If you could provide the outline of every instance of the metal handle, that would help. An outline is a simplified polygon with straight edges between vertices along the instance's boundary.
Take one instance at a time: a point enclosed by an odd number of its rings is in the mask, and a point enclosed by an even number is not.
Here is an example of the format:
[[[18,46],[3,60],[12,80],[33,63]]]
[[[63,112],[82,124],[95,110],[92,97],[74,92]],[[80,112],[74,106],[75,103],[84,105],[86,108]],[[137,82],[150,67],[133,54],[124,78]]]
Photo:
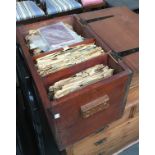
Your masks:
[[[93,144],[95,145],[96,146],[103,144],[107,139],[108,138],[104,138],[102,139],[101,139]]]
[[[93,101],[88,103],[88,104],[81,106],[81,113],[83,118],[87,118],[93,115],[98,112],[108,108],[109,106],[109,96],[107,95],[105,95]]]

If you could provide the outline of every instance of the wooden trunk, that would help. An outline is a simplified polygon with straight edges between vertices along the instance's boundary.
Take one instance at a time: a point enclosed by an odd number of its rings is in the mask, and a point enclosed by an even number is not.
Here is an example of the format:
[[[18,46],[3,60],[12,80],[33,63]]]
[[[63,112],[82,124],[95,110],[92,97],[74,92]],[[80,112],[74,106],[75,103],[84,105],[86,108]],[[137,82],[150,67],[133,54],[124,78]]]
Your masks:
[[[126,8],[115,8],[90,13],[90,17],[96,17],[97,14],[105,16],[113,14],[115,17],[110,18],[106,20],[99,22],[91,23],[96,25],[95,27],[85,24],[80,16],[76,15],[61,17],[31,24],[24,25],[17,28],[17,40],[22,50],[25,61],[32,76],[36,89],[41,101],[41,107],[43,110],[50,126],[56,141],[60,150],[64,149],[68,146],[95,132],[97,130],[118,119],[122,116],[126,103],[129,86],[131,79],[131,70],[124,64],[122,60],[115,60],[110,53],[114,48],[110,48],[111,44],[107,44],[101,36],[97,35],[97,31],[95,33],[94,29],[99,30],[96,26],[105,23],[107,23],[106,29],[109,25],[109,21],[112,24],[117,25],[111,34],[111,28],[106,30],[111,36],[116,29],[116,33],[124,34],[128,28],[127,22],[128,20],[124,20],[125,17],[129,15],[129,18],[133,17],[135,21],[137,18],[134,14]],[[32,57],[30,54],[28,46],[27,46],[24,38],[30,29],[36,29],[43,26],[54,23],[58,22],[60,21],[72,25],[74,30],[79,34],[86,38],[86,40],[78,44],[93,42],[92,41],[94,37],[96,41],[96,44],[101,46],[108,54],[94,58],[84,62],[65,69],[63,69],[53,74],[49,74],[49,75],[42,78],[38,74],[34,64],[36,57]],[[56,100],[50,100],[47,93],[48,87],[55,82],[73,75],[76,73],[93,66],[98,64],[102,64],[107,65],[112,68],[114,68],[115,72],[113,76],[90,85],[80,90],[78,90]],[[130,48],[137,45],[137,43],[129,42],[134,36],[129,37],[125,44],[120,43],[126,46],[122,47],[118,51]],[[108,108],[101,111],[97,108],[98,102],[108,102],[109,106]],[[83,116],[84,111],[82,110],[84,106],[89,106],[90,112],[89,117],[85,118]],[[129,21],[130,25],[129,30],[135,32],[136,30],[133,21]],[[114,40],[114,36],[110,37],[107,36],[108,41],[114,44]],[[50,53],[60,51],[61,49],[42,54],[38,57],[41,57]],[[102,35],[106,32],[104,28],[99,28]],[[128,43],[130,43],[131,47],[127,47]],[[120,22],[122,24],[123,21],[123,25],[119,25]],[[121,37],[115,40],[121,39]],[[118,48],[115,49],[117,52]],[[120,29],[118,30],[118,26]],[[91,105],[93,105],[91,109]]]
[[[117,151],[131,142],[138,139],[139,132],[138,123],[139,120],[138,113],[136,112],[134,117],[133,118],[129,118],[130,114],[128,113],[133,110],[126,109],[124,116],[119,120],[113,123],[106,128],[104,130],[94,134],[72,145],[66,149],[66,154],[69,155],[98,155],[102,154],[106,155],[110,155],[116,151]],[[127,114],[129,114],[128,116],[127,118]]]

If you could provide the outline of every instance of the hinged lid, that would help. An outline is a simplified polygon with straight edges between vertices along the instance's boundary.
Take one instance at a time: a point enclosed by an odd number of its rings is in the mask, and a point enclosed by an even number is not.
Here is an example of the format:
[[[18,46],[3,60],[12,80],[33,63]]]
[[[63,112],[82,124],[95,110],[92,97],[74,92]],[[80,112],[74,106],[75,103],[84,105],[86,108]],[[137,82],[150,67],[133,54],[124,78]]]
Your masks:
[[[126,53],[126,51],[129,55],[131,48],[131,53],[135,52],[139,50],[139,28],[138,15],[134,13],[125,7],[119,7],[115,8],[105,9],[102,10],[89,12],[87,13],[83,13],[79,15],[81,23],[87,26],[91,31],[93,33],[103,41],[114,51],[118,53],[118,55],[125,55],[121,53]]]

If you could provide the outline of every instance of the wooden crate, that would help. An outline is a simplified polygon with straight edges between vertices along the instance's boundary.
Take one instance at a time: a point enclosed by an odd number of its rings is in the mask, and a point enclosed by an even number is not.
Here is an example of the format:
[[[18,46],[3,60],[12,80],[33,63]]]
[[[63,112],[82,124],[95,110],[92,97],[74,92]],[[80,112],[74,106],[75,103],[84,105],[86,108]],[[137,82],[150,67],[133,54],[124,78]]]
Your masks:
[[[102,154],[106,155],[110,155],[116,151],[123,147],[129,143],[137,139],[138,139],[138,134],[139,130],[138,127],[138,123],[139,117],[137,116],[133,117],[135,118],[127,119],[129,120],[125,122],[119,125],[118,125],[111,129],[110,128],[93,135],[92,135],[87,138],[86,138],[71,146],[66,149],[66,154],[69,155],[102,155]]]
[[[139,118],[138,113],[139,109],[138,106],[138,102],[133,103],[128,103],[125,109],[125,110],[124,114],[122,118],[112,123],[100,130],[86,138],[72,145],[66,149],[66,155],[102,155],[102,154],[106,155],[110,155],[116,151],[123,147],[129,143],[137,139],[138,137],[138,122]]]

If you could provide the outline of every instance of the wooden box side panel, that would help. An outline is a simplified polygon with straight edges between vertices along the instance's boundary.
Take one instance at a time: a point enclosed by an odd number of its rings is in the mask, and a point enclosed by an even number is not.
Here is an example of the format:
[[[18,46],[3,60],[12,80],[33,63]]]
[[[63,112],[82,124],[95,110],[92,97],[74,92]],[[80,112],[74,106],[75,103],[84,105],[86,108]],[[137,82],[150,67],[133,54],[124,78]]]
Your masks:
[[[56,139],[59,144],[62,142],[60,149],[64,149],[67,146],[87,136],[92,133],[97,129],[101,128],[102,126],[107,124],[117,119],[122,115],[122,110],[121,112],[122,106],[122,100],[124,96],[125,90],[127,83],[128,76],[125,76],[112,82],[102,85],[102,81],[98,86],[96,85],[91,87],[91,89],[89,86],[89,90],[85,89],[86,90],[79,98],[78,93],[77,93],[68,100],[63,100],[63,103],[56,104],[52,109],[52,112],[56,114],[58,113],[61,115],[60,119],[55,120],[57,124],[57,131],[62,139]],[[102,111],[97,113],[89,118],[85,119],[81,117],[80,108],[81,106],[94,100],[97,98],[104,96],[105,94],[109,96],[110,100],[110,105],[108,109]],[[116,90],[118,91],[116,94]]]
[[[66,155],[94,155],[103,154],[110,155],[116,151],[123,147],[129,143],[137,139],[138,138],[139,130],[138,123],[139,117],[137,116],[113,128],[100,133],[95,135],[91,137],[91,136],[86,139],[75,144],[71,146],[66,149]]]
[[[138,73],[137,74],[139,73],[139,52],[135,53],[134,53],[127,56],[123,57],[123,61],[131,68],[132,71],[133,69],[134,74]]]
[[[130,89],[128,94],[127,101],[127,105],[133,105],[139,103],[139,87],[135,87],[135,88]]]
[[[127,64],[129,68],[133,71],[133,75],[131,83],[130,89],[137,87],[139,87],[139,52],[135,53],[134,53],[127,56],[123,57],[123,62]]]
[[[110,124],[105,126],[93,134],[86,138],[72,145],[66,149],[66,154],[68,155],[82,155],[89,154],[92,152],[90,151],[95,152],[95,151],[99,153],[103,152],[104,145],[108,145],[104,152],[109,153],[107,154],[113,153],[117,150],[128,144],[130,142],[134,140],[138,137],[138,131],[137,129],[132,132],[131,132],[129,136],[124,136],[124,137],[123,141],[120,141],[120,137],[116,138],[116,140],[114,140],[119,142],[119,144],[113,144],[111,141],[110,144],[107,144],[107,142],[103,142],[107,139],[105,138],[103,138],[105,133],[127,122],[129,122],[134,118],[139,116],[139,100],[136,99],[136,97],[134,102],[129,102],[132,100],[127,100],[127,102],[123,116],[118,120]],[[129,91],[129,93],[128,98],[132,97],[133,93],[136,93],[137,90],[135,89],[131,91]],[[95,146],[97,145],[95,145],[96,142],[101,143],[105,143],[101,146],[103,146],[103,148]],[[138,121],[136,125],[136,122],[134,127],[133,125],[133,129],[138,126]],[[99,140],[97,142],[96,138],[97,136]],[[79,150],[83,150],[84,151],[83,153]],[[100,144],[98,145],[99,146],[100,146]],[[129,137],[130,136],[132,137]],[[79,153],[80,151],[80,154]]]

